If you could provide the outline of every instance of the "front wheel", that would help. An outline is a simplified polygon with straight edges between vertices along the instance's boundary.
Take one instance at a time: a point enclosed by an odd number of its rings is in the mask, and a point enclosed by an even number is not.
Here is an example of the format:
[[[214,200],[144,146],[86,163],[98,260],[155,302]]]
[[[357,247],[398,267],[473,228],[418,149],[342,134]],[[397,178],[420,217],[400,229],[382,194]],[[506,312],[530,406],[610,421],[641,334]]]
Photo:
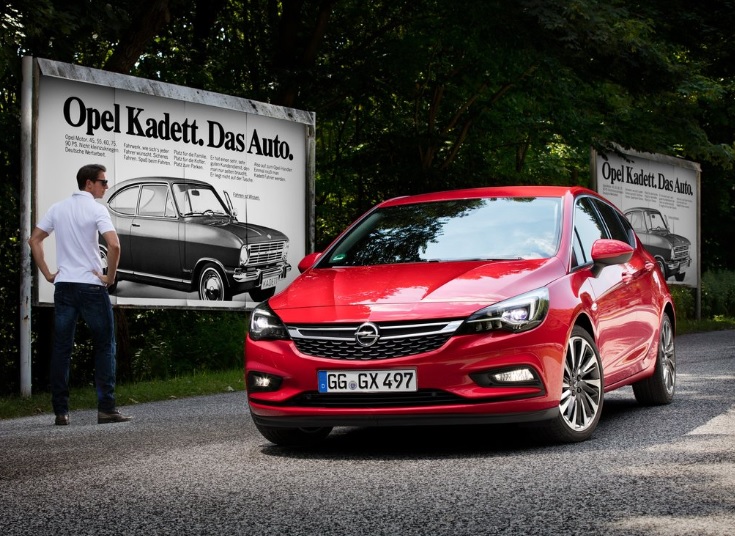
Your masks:
[[[263,437],[269,441],[279,446],[296,447],[307,447],[316,445],[322,442],[330,433],[332,429],[331,427],[299,428],[288,428],[274,427],[256,424],[256,427]]]
[[[231,298],[225,279],[220,270],[215,264],[209,263],[202,268],[199,279],[198,291],[200,300],[211,301],[225,301]]]
[[[664,313],[661,323],[657,358],[653,375],[634,384],[633,389],[636,400],[643,405],[660,405],[669,404],[673,399],[676,381],[676,362],[674,336],[674,332],[670,317]]]
[[[604,398],[603,383],[603,372],[599,352],[593,339],[582,327],[575,326],[568,342],[563,365],[562,391],[557,416],[553,419],[540,425],[543,434],[551,441],[569,443],[587,440],[591,436],[599,421]]]

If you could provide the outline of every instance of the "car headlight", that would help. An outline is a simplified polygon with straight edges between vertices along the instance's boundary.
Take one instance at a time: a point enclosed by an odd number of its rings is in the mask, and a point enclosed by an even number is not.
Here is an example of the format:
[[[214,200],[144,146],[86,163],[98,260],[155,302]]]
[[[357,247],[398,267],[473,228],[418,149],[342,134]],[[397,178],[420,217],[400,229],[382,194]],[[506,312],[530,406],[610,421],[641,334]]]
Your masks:
[[[246,266],[249,260],[250,256],[249,246],[244,244],[241,248],[239,262],[240,266]]]
[[[457,331],[462,334],[470,334],[498,330],[517,332],[527,331],[540,325],[548,313],[549,305],[549,296],[548,289],[542,288],[503,301],[487,307],[478,311],[469,317]]]
[[[282,259],[285,261],[287,261],[288,254],[289,248],[289,241],[285,241],[283,248]]]
[[[267,302],[263,302],[255,307],[251,313],[249,329],[249,335],[252,340],[285,340],[290,338],[285,326],[278,317],[267,304]]]

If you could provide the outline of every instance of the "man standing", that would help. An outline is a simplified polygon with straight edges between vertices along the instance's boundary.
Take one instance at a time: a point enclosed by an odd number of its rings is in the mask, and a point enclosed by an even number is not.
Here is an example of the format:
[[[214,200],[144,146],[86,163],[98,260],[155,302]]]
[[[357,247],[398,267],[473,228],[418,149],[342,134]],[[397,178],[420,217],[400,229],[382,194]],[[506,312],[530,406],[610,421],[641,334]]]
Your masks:
[[[107,287],[114,283],[120,252],[120,243],[106,208],[94,200],[103,197],[108,185],[105,166],[94,164],[81,167],[77,174],[78,191],[68,198],[53,205],[33,230],[29,243],[34,262],[46,280],[54,285],[54,334],[50,374],[52,393],[52,405],[56,416],[55,425],[69,425],[69,372],[77,318],[81,316],[89,328],[92,338],[95,363],[95,381],[98,400],[98,424],[130,421],[131,417],[121,414],[116,408],[114,391],[116,373],[114,320]],[[45,260],[43,242],[55,230],[56,236],[57,272],[51,272]],[[104,275],[97,241],[99,233],[106,240],[108,272]]]

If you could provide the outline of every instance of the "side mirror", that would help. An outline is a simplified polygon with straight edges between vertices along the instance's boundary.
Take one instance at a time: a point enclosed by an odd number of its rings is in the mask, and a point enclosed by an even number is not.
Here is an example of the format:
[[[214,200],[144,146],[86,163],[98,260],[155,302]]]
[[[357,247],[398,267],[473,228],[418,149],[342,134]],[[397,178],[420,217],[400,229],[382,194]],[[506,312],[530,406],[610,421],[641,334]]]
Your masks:
[[[593,262],[597,265],[605,266],[625,263],[629,261],[635,249],[628,244],[619,240],[603,239],[599,239],[593,243],[591,254]]]
[[[302,273],[315,264],[316,262],[321,256],[321,252],[314,252],[306,256],[299,262],[297,266],[300,273]]]

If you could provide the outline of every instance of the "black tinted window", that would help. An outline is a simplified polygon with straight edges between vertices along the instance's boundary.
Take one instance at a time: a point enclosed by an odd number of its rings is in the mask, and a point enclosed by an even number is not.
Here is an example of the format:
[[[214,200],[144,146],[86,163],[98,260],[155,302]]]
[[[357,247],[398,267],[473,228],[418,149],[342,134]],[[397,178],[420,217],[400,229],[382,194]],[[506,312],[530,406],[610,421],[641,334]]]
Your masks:
[[[610,238],[630,244],[630,237],[617,212],[613,207],[599,200],[595,199],[593,201],[601,214],[610,234]]]
[[[585,197],[577,200],[575,207],[574,222],[574,226],[576,237],[579,241],[579,247],[581,251],[574,251],[578,265],[586,264],[591,261],[591,252],[593,243],[597,240],[603,238],[607,238],[606,230],[591,202],[591,199]]]

